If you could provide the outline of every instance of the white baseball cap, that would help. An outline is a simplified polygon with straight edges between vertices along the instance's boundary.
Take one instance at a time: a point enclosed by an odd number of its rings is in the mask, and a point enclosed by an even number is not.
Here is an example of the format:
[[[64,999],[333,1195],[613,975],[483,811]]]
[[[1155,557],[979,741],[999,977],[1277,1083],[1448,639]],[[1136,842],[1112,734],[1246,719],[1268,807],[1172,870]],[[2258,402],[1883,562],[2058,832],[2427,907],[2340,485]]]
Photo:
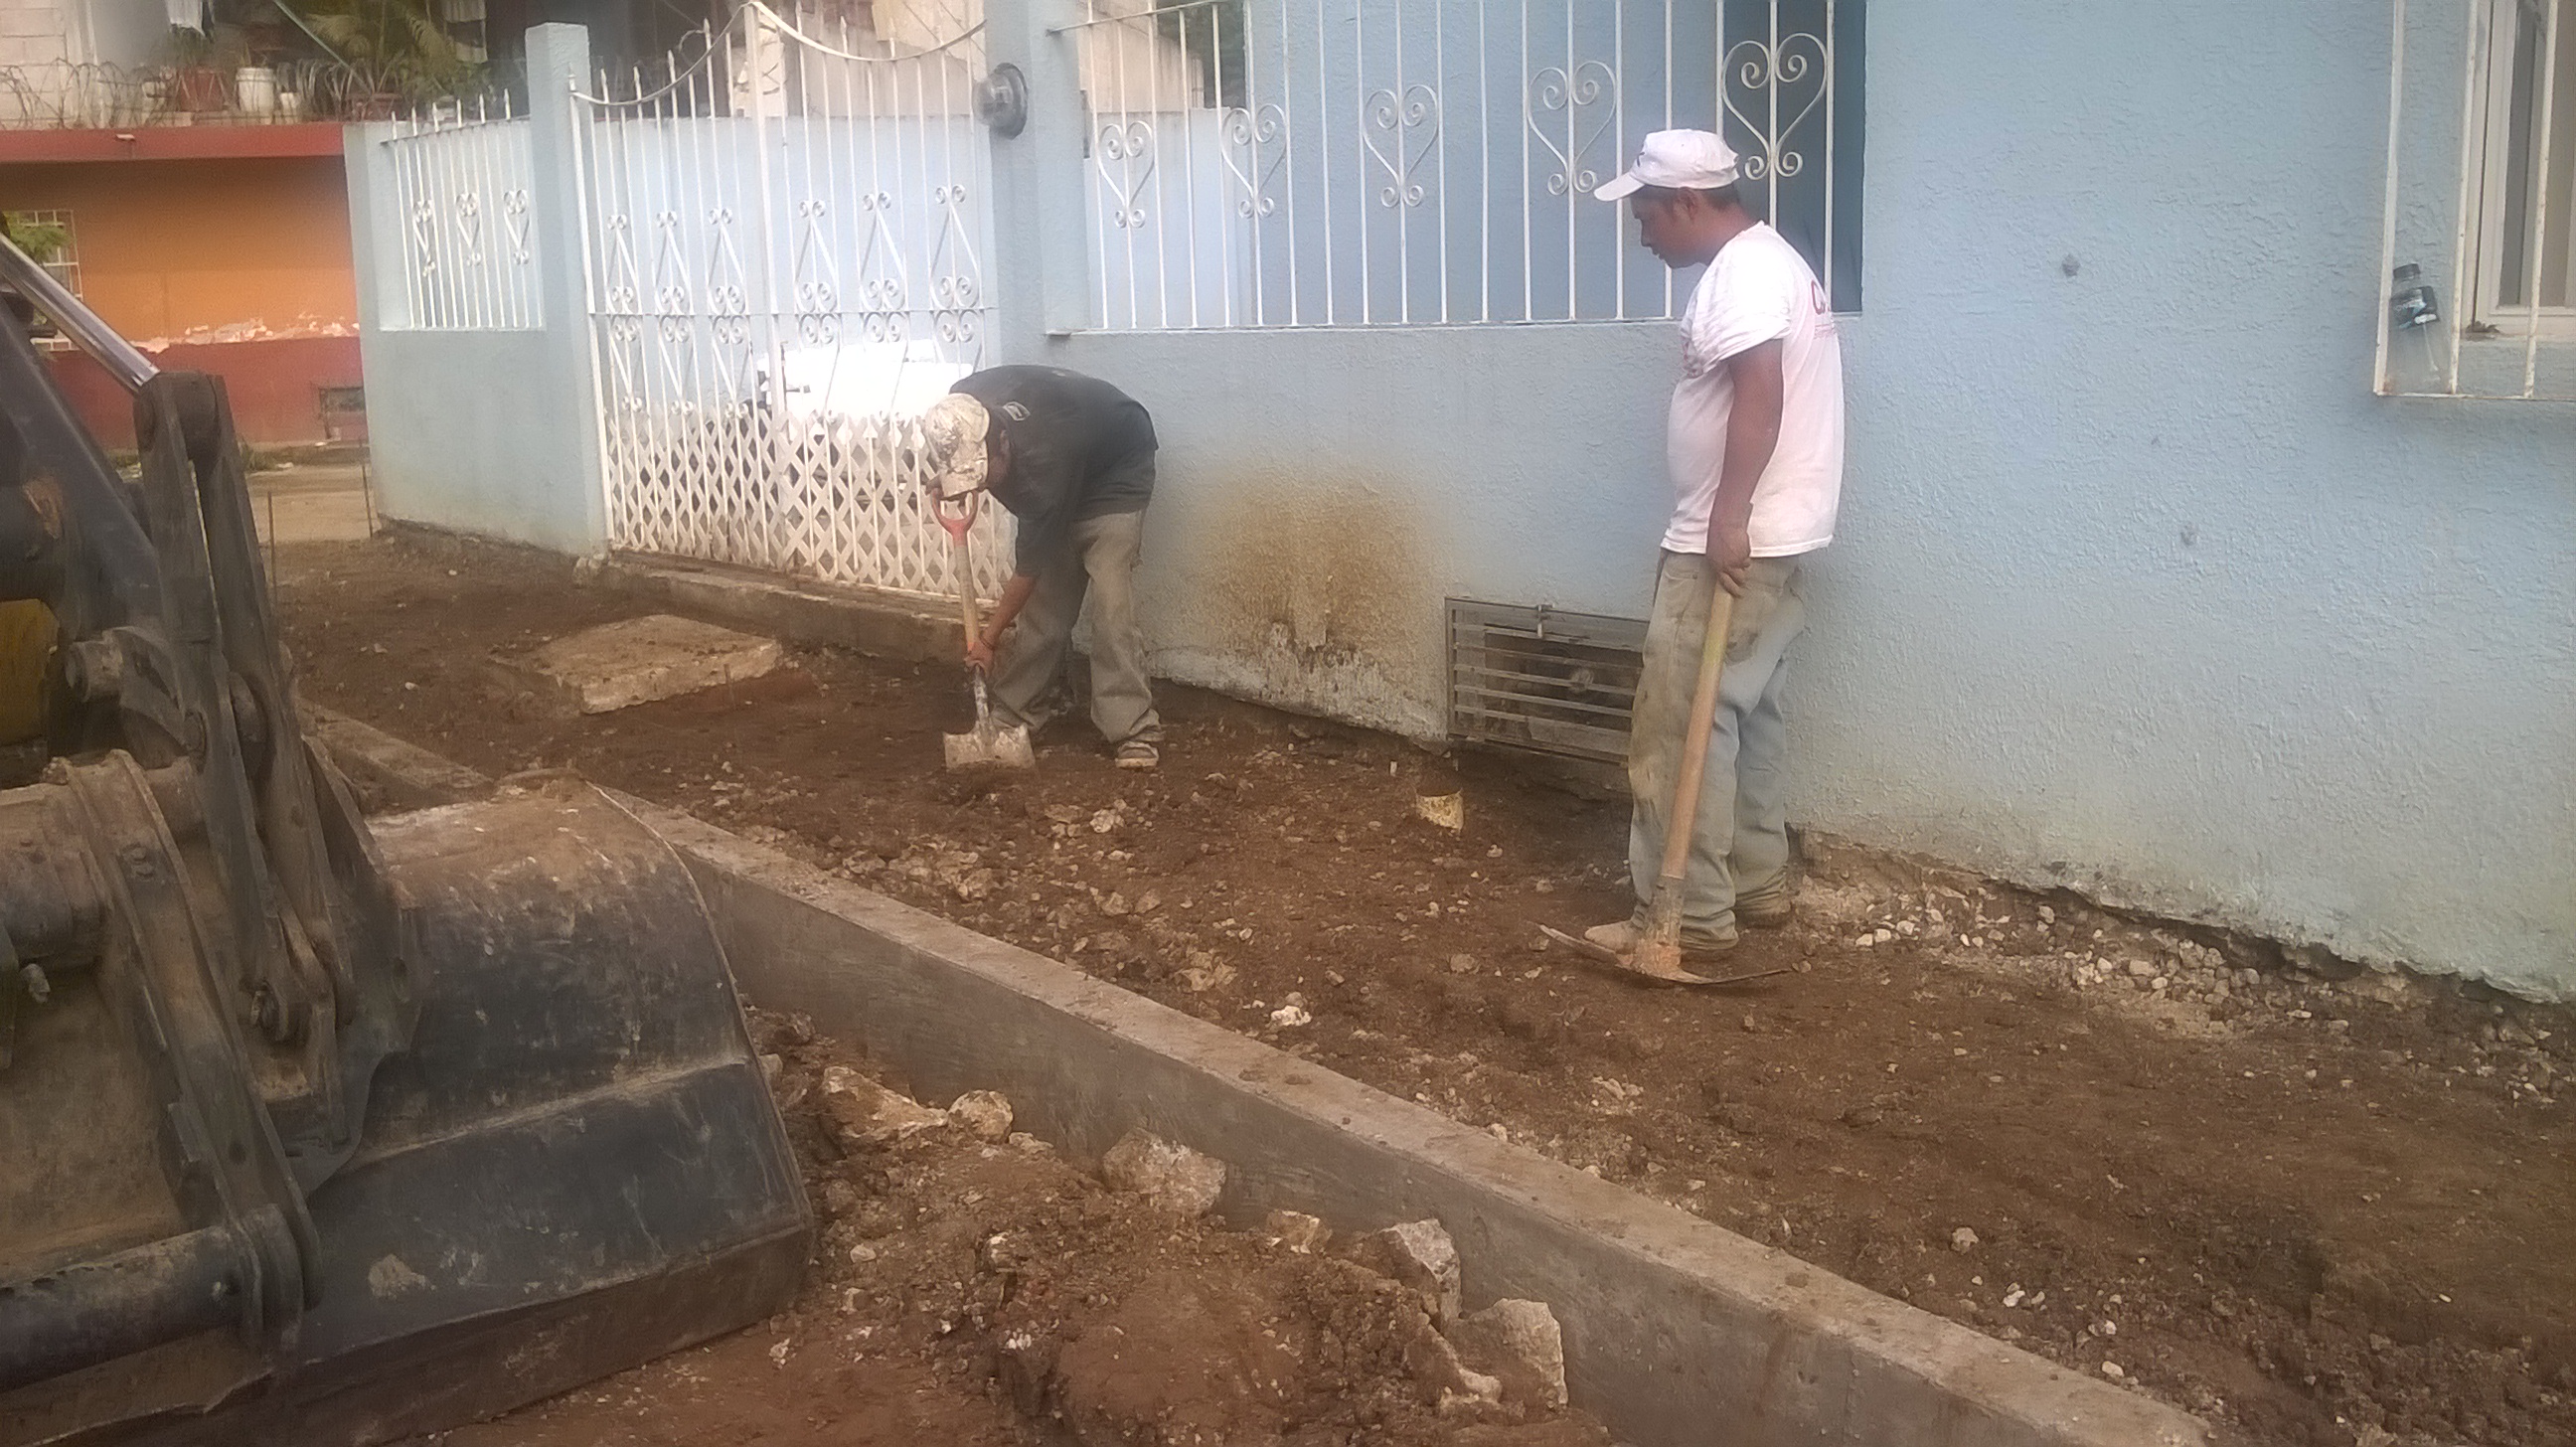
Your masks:
[[[1630,169],[1598,188],[1593,195],[1604,201],[1619,201],[1648,186],[1680,190],[1707,190],[1731,185],[1740,175],[1737,154],[1715,133],[1697,130],[1664,130],[1645,135],[1637,160]]]
[[[987,442],[991,417],[981,401],[970,395],[953,392],[942,396],[923,415],[924,453],[922,459],[927,481],[943,498],[960,498],[984,488],[989,468]]]

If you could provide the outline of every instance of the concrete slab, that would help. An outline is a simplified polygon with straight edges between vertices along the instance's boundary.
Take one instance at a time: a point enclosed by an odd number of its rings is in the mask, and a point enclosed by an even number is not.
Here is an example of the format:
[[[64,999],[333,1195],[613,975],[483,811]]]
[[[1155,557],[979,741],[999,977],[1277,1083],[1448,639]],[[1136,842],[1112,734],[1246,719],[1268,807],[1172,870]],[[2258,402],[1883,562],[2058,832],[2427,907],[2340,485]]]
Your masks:
[[[675,811],[619,800],[676,846],[698,879],[747,998],[798,1012],[897,1068],[928,1099],[993,1088],[1009,1096],[1025,1129],[1093,1157],[1137,1127],[1218,1157],[1230,1166],[1220,1211],[1249,1227],[1275,1209],[1307,1211],[1346,1231],[1435,1217],[1446,1224],[1464,1261],[1468,1306],[1509,1298],[1548,1302],[1561,1324],[1572,1399],[1637,1447],[1723,1442],[1751,1447],[2206,1447],[2206,1424],[2142,1395],[2052,1364],[1700,1220],[1223,1029],[816,871]],[[413,753],[358,725],[330,735],[334,750],[359,750],[366,769],[402,768]]]
[[[664,559],[613,557],[594,575],[598,585],[634,598],[720,620],[799,644],[839,647],[867,655],[913,661],[953,662],[962,654],[962,629],[954,601],[891,595],[792,580],[775,575]]]
[[[496,660],[506,677],[558,708],[583,714],[602,713],[766,675],[780,663],[782,649],[775,639],[755,637],[689,618],[660,613],[591,628],[554,641],[518,657]]]

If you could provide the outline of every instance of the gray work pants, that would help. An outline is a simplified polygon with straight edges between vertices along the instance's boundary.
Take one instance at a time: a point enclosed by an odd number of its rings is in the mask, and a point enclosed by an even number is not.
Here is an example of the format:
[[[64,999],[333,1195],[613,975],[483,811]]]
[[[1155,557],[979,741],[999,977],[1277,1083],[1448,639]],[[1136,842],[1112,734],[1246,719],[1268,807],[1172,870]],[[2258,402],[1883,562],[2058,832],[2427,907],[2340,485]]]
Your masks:
[[[1745,595],[1735,601],[1685,876],[1683,926],[1691,934],[1731,935],[1737,898],[1763,896],[1785,888],[1790,855],[1785,824],[1785,726],[1779,710],[1787,650],[1805,624],[1799,557],[1753,560]],[[1663,552],[1634,707],[1628,773],[1634,799],[1630,845],[1631,878],[1642,913],[1660,874],[1665,834],[1717,577],[1705,555]]]
[[[1151,695],[1144,644],[1135,609],[1134,573],[1140,557],[1144,512],[1140,509],[1079,521],[1067,528],[1067,549],[1042,565],[1033,594],[998,649],[988,682],[995,714],[1003,725],[1025,724],[1034,729],[1054,715],[1073,633],[1088,593],[1091,603],[1091,684],[1093,721],[1109,743],[1160,739],[1161,728]]]

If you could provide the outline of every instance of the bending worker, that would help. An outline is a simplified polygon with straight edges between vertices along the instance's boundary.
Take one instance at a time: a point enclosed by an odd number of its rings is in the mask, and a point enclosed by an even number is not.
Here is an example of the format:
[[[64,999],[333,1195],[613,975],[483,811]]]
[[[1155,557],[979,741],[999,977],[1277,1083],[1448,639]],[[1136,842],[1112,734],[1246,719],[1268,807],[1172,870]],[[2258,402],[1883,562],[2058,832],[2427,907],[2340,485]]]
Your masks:
[[[1844,407],[1837,327],[1815,272],[1784,237],[1748,212],[1737,192],[1738,158],[1717,134],[1669,130],[1646,136],[1634,167],[1596,191],[1601,200],[1629,199],[1644,246],[1672,269],[1707,265],[1682,317],[1683,375],[1670,401],[1667,451],[1676,504],[1664,537],[1634,712],[1628,769],[1634,801],[1629,859],[1638,905],[1632,917],[1588,930],[1588,940],[1632,956],[1655,886],[1715,588],[1735,596],[1716,713],[1695,817],[1684,887],[1681,942],[1686,954],[1721,951],[1736,944],[1739,927],[1779,926],[1791,916],[1789,849],[1785,825],[1785,729],[1780,707],[1788,650],[1804,626],[1801,562],[1832,539],[1844,453]]]
[[[1091,716],[1120,768],[1153,769],[1163,734],[1151,695],[1144,644],[1135,613],[1134,575],[1155,478],[1157,439],[1147,409],[1108,383],[1061,368],[1008,365],[979,371],[960,380],[925,416],[926,467],[941,496],[952,500],[986,491],[1017,518],[1016,569],[979,637],[966,640],[969,665],[986,671],[996,720],[1004,726],[1025,725],[1033,732],[1055,713],[1073,631],[1088,592],[1092,605]]]

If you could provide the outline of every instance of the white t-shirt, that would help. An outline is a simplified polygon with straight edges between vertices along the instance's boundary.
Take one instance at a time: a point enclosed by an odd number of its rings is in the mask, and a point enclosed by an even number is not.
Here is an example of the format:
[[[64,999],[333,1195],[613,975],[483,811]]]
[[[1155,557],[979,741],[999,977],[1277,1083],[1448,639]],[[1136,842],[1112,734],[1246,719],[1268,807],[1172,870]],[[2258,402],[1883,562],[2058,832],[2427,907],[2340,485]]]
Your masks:
[[[1783,410],[1777,447],[1755,490],[1749,525],[1750,550],[1755,557],[1791,556],[1821,548],[1831,541],[1837,513],[1844,452],[1844,409],[1838,332],[1821,286],[1803,257],[1767,223],[1756,223],[1725,245],[1699,282],[1682,317],[1684,376],[1673,392],[1669,412],[1668,459],[1677,505],[1662,546],[1674,552],[1704,553],[1722,471],[1734,386],[1724,360],[1767,341],[1783,340]]]

